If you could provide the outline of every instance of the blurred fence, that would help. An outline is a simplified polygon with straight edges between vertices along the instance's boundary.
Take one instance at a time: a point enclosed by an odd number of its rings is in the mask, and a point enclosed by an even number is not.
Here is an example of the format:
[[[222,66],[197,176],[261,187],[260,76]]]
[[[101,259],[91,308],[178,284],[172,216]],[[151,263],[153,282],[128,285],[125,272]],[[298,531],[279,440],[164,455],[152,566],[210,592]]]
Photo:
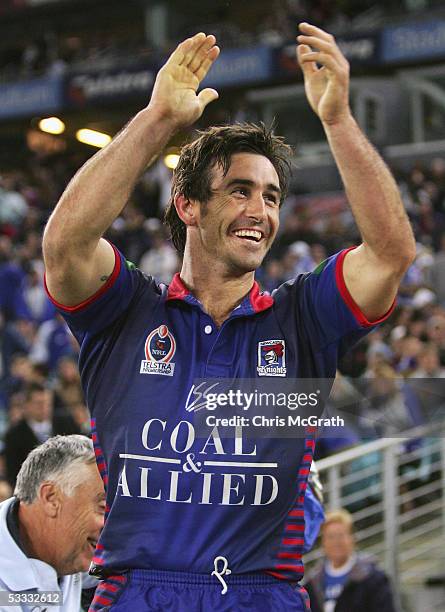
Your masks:
[[[403,612],[445,610],[445,417],[438,422],[405,432],[403,437],[387,438],[366,443],[317,462],[324,489],[326,510],[347,508],[353,515],[357,545],[360,551],[374,555],[391,578],[396,592],[402,595],[399,604]],[[306,567],[321,557],[321,550],[317,547],[305,556]]]

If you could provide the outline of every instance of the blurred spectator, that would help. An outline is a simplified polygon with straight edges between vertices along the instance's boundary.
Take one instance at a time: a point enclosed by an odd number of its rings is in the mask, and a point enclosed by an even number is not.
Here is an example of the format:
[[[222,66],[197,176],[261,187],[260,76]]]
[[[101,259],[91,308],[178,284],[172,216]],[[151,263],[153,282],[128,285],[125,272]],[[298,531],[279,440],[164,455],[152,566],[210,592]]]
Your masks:
[[[15,258],[11,241],[8,237],[4,236],[0,238],[0,308],[7,322],[18,318],[31,319],[30,314],[23,296],[22,289],[22,284],[25,278],[25,270]]]
[[[404,375],[409,375],[418,367],[418,357],[422,349],[422,342],[416,337],[407,335],[401,341],[399,357],[397,365],[397,371]]]
[[[0,480],[0,503],[4,501],[12,496],[12,488],[8,482],[4,480]]]
[[[83,402],[79,402],[70,406],[69,411],[76,425],[79,429],[82,434],[87,435],[91,435],[90,415],[89,410]]]
[[[398,377],[396,371],[386,363],[377,363],[372,370],[373,376],[368,379],[366,396],[367,400],[366,406],[362,412],[362,417],[368,421],[369,431],[373,428],[375,437],[387,437],[396,436],[413,427],[423,424],[424,418],[417,404],[410,401],[412,396],[406,396],[403,378]]]
[[[437,314],[432,316],[427,320],[426,325],[426,331],[428,339],[432,342],[438,347],[440,356],[440,361],[443,366],[445,363],[445,310]]]
[[[27,355],[23,353],[16,353],[10,360],[10,369],[7,375],[3,379],[1,383],[0,388],[3,392],[6,403],[12,394],[16,393],[23,390],[29,384],[36,381],[35,373],[32,365]]]
[[[256,277],[260,280],[262,288],[267,291],[271,292],[284,282],[285,278],[282,262],[276,259],[268,260],[263,269],[256,272]]]
[[[55,317],[56,312],[55,308],[48,299],[44,288],[43,277],[43,271],[39,265],[39,262],[35,261],[30,263],[30,268],[23,281],[21,289],[25,303],[33,321],[39,324]]]
[[[293,272],[297,265],[299,260],[299,255],[295,251],[295,250],[289,247],[282,256],[281,260],[283,271],[283,279],[289,279],[293,277]]]
[[[409,316],[408,327],[408,333],[412,336],[417,338],[424,342],[427,340],[426,329],[426,318],[430,309],[423,308],[416,308],[411,311]]]
[[[258,38],[260,43],[269,46],[279,46],[286,42],[285,33],[278,17],[277,6],[280,7],[280,2],[275,1],[274,8],[268,18],[264,21],[262,23],[259,29]]]
[[[60,359],[63,357],[73,355],[73,347],[71,339],[72,335],[66,323],[59,313],[55,318],[44,322],[39,329],[30,352],[30,358],[33,363],[44,365],[50,373],[54,372]]]
[[[385,362],[387,363],[391,363],[393,359],[393,353],[390,347],[384,340],[384,336],[381,329],[378,329],[370,336],[366,356],[368,364],[368,372],[366,372],[365,377],[371,375],[372,369],[376,364]]]
[[[435,296],[432,292],[427,292],[426,286],[428,283],[429,268],[433,265],[434,259],[431,251],[418,242],[416,259],[410,267],[402,281],[399,294],[403,297],[402,304],[411,304],[415,307],[422,307],[427,304],[435,301]]]
[[[120,216],[112,225],[108,233],[111,240],[125,255],[128,260],[134,263],[139,262],[142,255],[146,250],[150,248],[150,238],[144,226],[145,220],[144,216],[140,210],[132,202],[125,207]]]
[[[8,410],[8,418],[9,426],[11,427],[15,425],[23,419],[25,415],[25,393],[21,392],[17,392],[12,394],[9,401]]]
[[[59,359],[57,366],[57,374],[53,388],[55,395],[55,404],[57,408],[61,408],[65,407],[70,408],[83,402],[83,395],[81,387],[80,378],[76,360],[68,355]]]
[[[378,568],[373,559],[356,552],[353,528],[352,516],[345,510],[338,510],[327,513],[325,521],[321,529],[321,541],[324,557],[306,577],[306,585],[310,598],[312,612],[395,612],[396,609],[390,584],[384,572]]]
[[[445,368],[441,367],[438,347],[432,343],[428,343],[423,346],[418,356],[418,367],[412,372],[411,376],[415,378],[445,378]]]
[[[326,249],[322,244],[316,244],[318,243],[311,245],[311,256],[313,260],[314,264],[314,267],[318,265],[327,258],[327,254]]]
[[[147,219],[157,218],[161,218],[170,198],[171,188],[172,173],[161,159],[160,159],[147,170],[142,176],[135,193],[135,198],[141,211],[142,211]]]
[[[12,176],[4,175],[0,177],[0,223],[10,228],[10,233],[14,234],[22,221],[24,220],[28,211],[28,205],[24,197],[17,191],[15,181]]]
[[[35,384],[29,387],[26,392],[24,418],[14,425],[10,427],[5,436],[5,445],[4,452],[6,461],[7,479],[10,484],[14,486],[19,469],[31,450],[53,436],[80,433],[79,429],[69,415],[53,415],[53,396],[51,391],[39,385]]]
[[[442,234],[440,242],[440,249],[434,256],[434,260],[427,273],[427,282],[435,293],[440,304],[445,307],[445,234]]]
[[[6,464],[4,454],[2,451],[0,454],[0,480],[6,480]]]
[[[361,440],[358,426],[356,421],[362,399],[362,393],[352,383],[349,379],[337,371],[332,389],[324,411],[324,416],[329,417],[333,417],[338,416],[345,421],[340,430],[335,426],[323,425],[319,427],[317,435],[317,443],[315,451],[315,457],[317,460],[357,445]]]
[[[139,267],[143,272],[153,277],[159,282],[169,284],[173,276],[178,270],[179,263],[176,250],[165,240],[162,230],[151,232],[151,247],[147,252],[143,254],[140,260]]]
[[[311,253],[311,249],[307,243],[303,241],[298,241],[291,244],[289,248],[290,253],[295,257],[295,263],[292,271],[290,277],[294,277],[300,274],[312,271],[316,265]]]

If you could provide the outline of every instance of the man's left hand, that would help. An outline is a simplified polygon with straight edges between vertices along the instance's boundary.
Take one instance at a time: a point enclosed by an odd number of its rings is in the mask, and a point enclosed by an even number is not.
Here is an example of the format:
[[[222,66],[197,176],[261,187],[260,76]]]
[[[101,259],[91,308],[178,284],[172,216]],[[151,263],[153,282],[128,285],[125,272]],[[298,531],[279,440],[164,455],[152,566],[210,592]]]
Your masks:
[[[339,122],[343,119],[350,116],[349,99],[349,64],[337,45],[333,36],[318,27],[305,23],[299,23],[299,29],[301,33],[297,38],[298,43],[297,50],[297,58],[303,72],[307,98],[312,108],[323,123],[332,124]]]

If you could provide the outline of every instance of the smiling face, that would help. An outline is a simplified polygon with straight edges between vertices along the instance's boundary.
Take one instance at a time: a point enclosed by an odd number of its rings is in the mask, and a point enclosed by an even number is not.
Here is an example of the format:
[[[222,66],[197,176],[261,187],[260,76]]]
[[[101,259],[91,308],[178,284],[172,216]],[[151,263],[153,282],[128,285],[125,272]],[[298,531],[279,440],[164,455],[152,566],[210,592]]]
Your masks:
[[[102,481],[95,463],[82,466],[84,477],[82,483],[76,487],[72,495],[68,496],[63,494],[63,501],[58,521],[60,528],[58,528],[57,559],[54,564],[59,575],[65,575],[88,570],[104,522],[105,504],[105,495]]]
[[[218,265],[222,264],[226,273],[238,275],[254,271],[260,266],[276,235],[279,225],[280,190],[277,172],[269,159],[261,155],[250,153],[237,153],[232,156],[228,173],[224,175],[221,166],[213,167],[211,184],[212,196],[206,203],[196,203],[199,207],[196,226],[190,229],[189,239],[193,242],[193,249],[198,256]]]

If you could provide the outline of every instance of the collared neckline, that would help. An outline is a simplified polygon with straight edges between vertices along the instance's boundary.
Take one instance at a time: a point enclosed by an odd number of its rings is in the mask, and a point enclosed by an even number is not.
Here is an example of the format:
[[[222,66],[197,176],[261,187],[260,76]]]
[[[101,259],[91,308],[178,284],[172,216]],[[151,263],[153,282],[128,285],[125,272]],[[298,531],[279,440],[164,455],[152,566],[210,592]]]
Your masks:
[[[21,591],[33,589],[48,590],[59,590],[56,570],[45,562],[32,558],[28,558],[22,550],[17,545],[7,527],[7,522],[6,518],[9,507],[17,499],[13,497],[3,502],[0,506],[0,541],[3,553],[0,557],[0,577],[2,582],[12,591]],[[20,571],[16,570],[20,567]]]
[[[229,318],[237,316],[247,316],[259,313],[268,309],[273,305],[274,301],[273,297],[266,292],[261,292],[257,281],[254,281],[253,285],[248,295],[242,301],[232,312]],[[192,305],[197,306],[204,312],[202,304],[190,291],[185,285],[178,272],[176,273],[168,287],[167,296],[167,301],[178,300],[184,301]]]

